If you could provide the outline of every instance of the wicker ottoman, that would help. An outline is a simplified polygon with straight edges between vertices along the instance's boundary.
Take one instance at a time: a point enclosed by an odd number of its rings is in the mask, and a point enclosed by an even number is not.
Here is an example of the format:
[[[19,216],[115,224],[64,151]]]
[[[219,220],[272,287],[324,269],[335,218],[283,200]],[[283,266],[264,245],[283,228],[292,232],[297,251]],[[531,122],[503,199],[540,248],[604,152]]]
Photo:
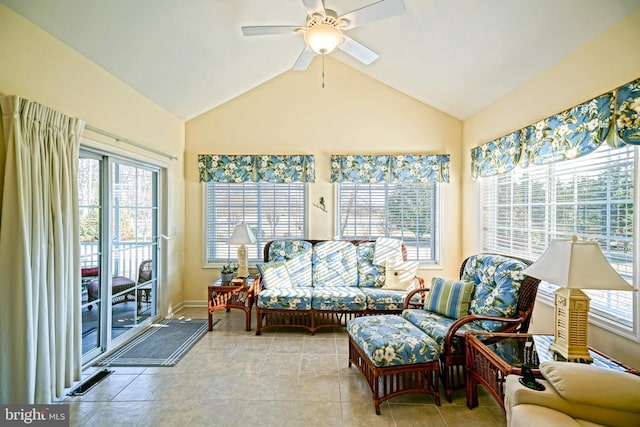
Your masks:
[[[368,383],[373,395],[376,414],[380,415],[380,404],[386,400],[399,395],[410,393],[422,393],[432,395],[437,405],[440,406],[439,387],[439,363],[440,351],[437,343],[413,324],[399,316],[391,315],[356,317],[348,322],[347,329],[349,336],[349,368],[353,363],[358,367]]]

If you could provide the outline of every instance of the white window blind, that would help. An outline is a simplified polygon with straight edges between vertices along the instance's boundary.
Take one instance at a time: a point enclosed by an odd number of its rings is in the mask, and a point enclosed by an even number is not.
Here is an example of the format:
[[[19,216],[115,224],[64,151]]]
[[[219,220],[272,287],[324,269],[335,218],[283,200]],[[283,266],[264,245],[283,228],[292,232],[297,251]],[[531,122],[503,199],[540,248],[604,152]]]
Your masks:
[[[633,284],[633,220],[635,163],[636,149],[632,146],[614,149],[604,144],[594,152],[581,158],[545,165],[516,168],[512,173],[479,179],[481,234],[480,238],[482,251],[510,254],[534,260],[544,251],[552,239],[565,239],[575,235],[582,239],[597,240],[605,256],[620,275]],[[591,298],[591,312],[628,328],[633,328],[635,300],[633,292],[586,291]],[[557,287],[542,283],[538,292],[551,294]]]
[[[374,239],[380,237],[393,237],[401,239],[407,248],[408,259],[429,263],[437,263],[439,256],[438,246],[439,238],[439,185],[435,182],[413,184],[405,183],[392,184],[382,183],[371,184],[347,183],[338,183],[338,206],[337,237],[341,239]]]
[[[279,184],[260,182],[250,182],[238,184],[208,182],[203,184],[205,188],[205,217],[206,231],[205,258],[206,264],[233,261],[237,258],[237,245],[228,245],[227,241],[237,223],[244,222],[250,226],[257,239],[257,243],[247,247],[248,259],[254,261],[263,261],[263,246],[267,241],[280,238],[301,239],[306,237],[306,196],[307,186],[303,183]]]

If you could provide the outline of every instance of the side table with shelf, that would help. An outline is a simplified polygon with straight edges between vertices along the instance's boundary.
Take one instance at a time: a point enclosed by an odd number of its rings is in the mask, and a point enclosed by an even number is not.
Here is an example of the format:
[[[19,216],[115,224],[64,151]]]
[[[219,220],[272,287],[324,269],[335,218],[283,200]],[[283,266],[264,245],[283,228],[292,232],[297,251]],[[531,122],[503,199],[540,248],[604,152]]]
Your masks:
[[[504,382],[507,375],[512,374],[520,375],[523,363],[529,366],[536,377],[542,378],[539,369],[540,363],[547,361],[560,360],[548,349],[553,339],[552,335],[512,333],[494,333],[470,332],[465,335],[466,361],[466,390],[467,406],[471,409],[478,406],[478,384],[483,385],[500,405],[504,410]],[[640,372],[615,360],[604,354],[590,347],[589,351],[593,359],[593,365],[624,372],[640,375]]]
[[[216,310],[224,309],[228,312],[232,309],[238,309],[245,312],[246,320],[246,331],[251,331],[251,311],[254,301],[254,294],[253,290],[254,278],[248,278],[243,281],[239,281],[223,282],[220,278],[208,286],[208,320],[209,324],[208,329],[210,332],[213,328],[212,315]]]

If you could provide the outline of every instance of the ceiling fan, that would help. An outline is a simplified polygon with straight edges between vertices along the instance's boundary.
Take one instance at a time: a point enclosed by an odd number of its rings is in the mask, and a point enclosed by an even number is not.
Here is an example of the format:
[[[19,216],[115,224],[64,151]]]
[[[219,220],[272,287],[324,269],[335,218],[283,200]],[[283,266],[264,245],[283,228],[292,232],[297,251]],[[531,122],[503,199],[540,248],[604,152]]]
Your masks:
[[[344,32],[367,23],[398,15],[405,11],[404,0],[380,0],[376,2],[339,16],[333,10],[325,8],[323,0],[302,0],[308,14],[305,26],[243,26],[242,31],[245,36],[288,34],[303,34],[306,46],[292,67],[295,70],[306,70],[316,54],[329,54],[337,47],[366,65],[377,59],[379,55],[365,46],[344,34]]]

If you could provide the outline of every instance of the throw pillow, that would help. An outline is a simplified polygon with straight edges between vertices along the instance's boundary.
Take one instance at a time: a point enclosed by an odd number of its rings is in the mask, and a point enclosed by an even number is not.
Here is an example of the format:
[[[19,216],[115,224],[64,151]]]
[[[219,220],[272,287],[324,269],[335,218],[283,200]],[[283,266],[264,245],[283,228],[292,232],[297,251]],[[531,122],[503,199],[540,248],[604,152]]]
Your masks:
[[[408,290],[413,287],[416,274],[419,266],[418,262],[404,262],[397,259],[389,259],[386,261],[385,276],[385,282],[381,289],[394,290]]]
[[[257,268],[262,276],[262,280],[265,288],[276,288],[291,287],[293,286],[285,261],[276,261],[262,264],[257,264]]]
[[[426,297],[424,306],[425,310],[437,313],[452,318],[456,319],[468,314],[470,302],[473,295],[474,288],[474,284],[470,282],[448,280],[441,278],[433,277],[431,287]]]

